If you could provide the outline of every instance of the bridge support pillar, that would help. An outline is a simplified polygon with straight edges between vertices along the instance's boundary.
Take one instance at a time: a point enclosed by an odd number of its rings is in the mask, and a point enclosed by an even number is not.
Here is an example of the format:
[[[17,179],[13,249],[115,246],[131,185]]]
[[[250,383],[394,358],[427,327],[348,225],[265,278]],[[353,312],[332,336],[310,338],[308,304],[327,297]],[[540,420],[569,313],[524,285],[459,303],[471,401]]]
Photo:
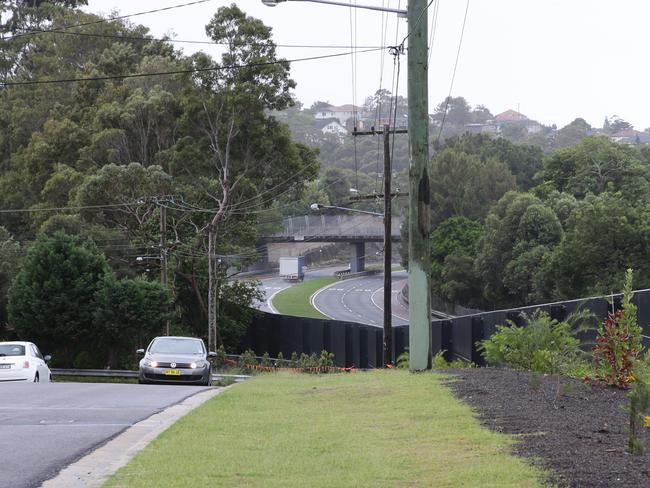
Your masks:
[[[360,272],[365,270],[365,242],[356,242],[351,244],[350,270],[352,274],[353,273]]]

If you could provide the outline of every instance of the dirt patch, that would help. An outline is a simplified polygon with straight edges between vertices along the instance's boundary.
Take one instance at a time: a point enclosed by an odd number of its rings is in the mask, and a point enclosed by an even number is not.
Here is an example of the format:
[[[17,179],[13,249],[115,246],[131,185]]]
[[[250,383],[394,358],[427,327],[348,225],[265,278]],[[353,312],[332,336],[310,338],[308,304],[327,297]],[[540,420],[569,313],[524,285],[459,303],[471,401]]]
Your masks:
[[[534,464],[541,465],[551,472],[550,482],[562,487],[650,487],[650,429],[644,429],[646,453],[640,457],[626,453],[628,416],[625,409],[628,405],[627,392],[610,388],[584,385],[576,380],[539,375],[502,369],[478,368],[441,371],[453,375],[447,384],[459,398],[473,407],[483,424],[493,430],[515,435],[518,439],[512,450],[517,454],[530,458]]]

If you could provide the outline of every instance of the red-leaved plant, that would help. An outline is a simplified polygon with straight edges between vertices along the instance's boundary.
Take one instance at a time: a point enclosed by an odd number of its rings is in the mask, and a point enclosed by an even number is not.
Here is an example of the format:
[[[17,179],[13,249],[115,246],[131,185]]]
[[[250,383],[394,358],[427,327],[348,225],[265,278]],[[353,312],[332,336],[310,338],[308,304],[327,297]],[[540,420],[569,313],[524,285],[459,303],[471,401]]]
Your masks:
[[[637,322],[637,307],[631,302],[632,294],[632,269],[627,269],[623,293],[622,309],[609,313],[607,318],[599,328],[596,343],[593,349],[593,357],[596,368],[595,380],[620,388],[627,388],[633,378],[632,371],[642,351],[641,330]]]

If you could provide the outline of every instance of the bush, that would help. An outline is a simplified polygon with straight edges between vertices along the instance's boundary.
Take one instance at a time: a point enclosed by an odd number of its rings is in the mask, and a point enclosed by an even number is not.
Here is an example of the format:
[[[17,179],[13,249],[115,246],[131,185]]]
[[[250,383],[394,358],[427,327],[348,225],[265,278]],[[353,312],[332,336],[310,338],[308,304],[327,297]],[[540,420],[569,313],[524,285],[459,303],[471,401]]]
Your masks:
[[[537,310],[532,316],[522,315],[526,322],[526,327],[519,327],[513,321],[508,321],[508,326],[501,325],[497,326],[497,332],[488,339],[480,342],[478,346],[488,364],[494,365],[501,364],[512,368],[528,370],[543,373],[561,373],[575,376],[575,369],[583,366],[585,362],[582,358],[583,353],[580,349],[580,341],[576,336],[576,332],[583,329],[582,325],[576,329],[575,324],[583,321],[588,316],[583,313],[572,316],[566,321],[560,322],[550,317],[545,311]]]
[[[629,394],[630,403],[628,409],[629,417],[628,450],[631,454],[642,455],[644,451],[644,447],[642,439],[642,433],[644,426],[644,419],[650,408],[650,368],[647,362],[637,362],[635,366],[633,375],[634,379],[633,385]]]
[[[632,290],[633,272],[629,268],[626,273],[623,294],[622,309],[609,313],[607,318],[599,328],[595,346],[593,350],[593,358],[596,369],[596,379],[609,385],[621,388],[625,388],[629,385],[634,365],[639,358],[643,348],[641,337],[641,328],[637,322],[637,308],[631,301],[633,294]]]

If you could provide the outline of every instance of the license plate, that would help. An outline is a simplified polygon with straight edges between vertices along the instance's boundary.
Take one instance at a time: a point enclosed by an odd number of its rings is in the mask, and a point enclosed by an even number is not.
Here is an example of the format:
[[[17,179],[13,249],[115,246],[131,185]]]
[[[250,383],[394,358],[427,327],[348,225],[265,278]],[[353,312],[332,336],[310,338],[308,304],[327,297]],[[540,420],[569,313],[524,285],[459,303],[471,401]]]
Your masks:
[[[166,370],[165,372],[164,370],[164,375],[173,376],[179,376],[181,375],[181,371],[179,370]]]
[[[0,369],[9,369],[11,368],[11,364],[0,364]]]

